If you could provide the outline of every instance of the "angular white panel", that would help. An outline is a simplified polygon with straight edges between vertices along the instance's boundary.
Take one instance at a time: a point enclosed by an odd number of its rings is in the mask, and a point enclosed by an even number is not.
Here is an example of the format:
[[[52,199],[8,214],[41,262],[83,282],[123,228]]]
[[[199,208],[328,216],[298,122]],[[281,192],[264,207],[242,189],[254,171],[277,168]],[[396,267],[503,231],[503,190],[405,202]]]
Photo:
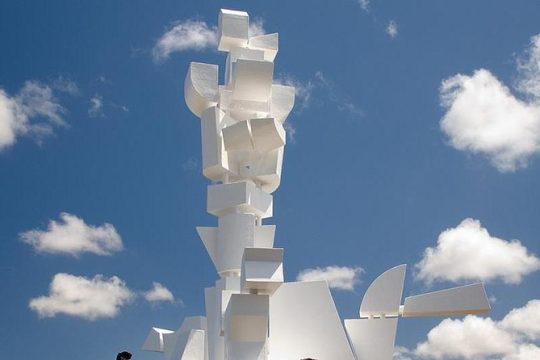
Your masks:
[[[235,64],[234,71],[235,75],[232,80],[233,96],[233,100],[246,100],[251,101],[266,102],[270,100],[272,85],[273,72],[274,64],[271,62],[239,59]]]
[[[255,226],[255,236],[254,247],[261,248],[272,248],[274,244],[274,240],[276,227],[275,225],[265,225],[261,226]]]
[[[219,14],[218,23],[218,50],[223,51],[229,51],[234,47],[243,47],[247,46],[248,40],[249,17],[246,12],[240,11],[221,9]]]
[[[202,113],[201,125],[202,160],[203,173],[206,177],[217,181],[222,180],[224,175],[228,173],[229,163],[227,153],[225,150],[221,130],[228,120],[224,112],[216,107],[211,107]]]
[[[218,226],[219,230],[217,247],[219,256],[218,267],[218,271],[220,274],[227,271],[234,271],[239,272],[241,268],[241,264],[244,248],[254,246],[255,232],[255,223],[256,219],[253,214],[237,214],[234,213],[222,216],[218,220]]]
[[[255,186],[252,182],[243,181],[234,183],[212,185],[208,186],[207,199],[207,211],[216,216],[222,216],[233,212],[251,213],[263,218],[272,217],[272,195],[268,194]]]
[[[267,152],[276,149],[285,145],[286,141],[286,134],[282,124],[278,121],[272,118],[260,118],[258,119],[251,119],[249,122],[251,126],[251,132],[253,140],[253,145],[256,151]]]
[[[303,282],[283,283],[270,298],[269,360],[275,360],[312,358],[323,360],[354,360],[353,354],[328,287],[325,281]]]
[[[482,283],[473,284],[424,294],[408,297],[405,300],[402,315],[404,317],[429,316],[442,316],[486,313],[491,309]]]
[[[267,337],[268,329],[269,303],[269,296],[265,295],[241,294],[232,294],[226,310],[226,321],[227,327],[225,331],[227,338],[233,341],[240,342],[265,342]]]
[[[382,315],[389,316],[399,316],[399,306],[400,308],[406,268],[406,265],[400,265],[386,271],[374,280],[365,293],[360,308],[360,317],[378,316]]]
[[[270,106],[270,116],[274,118],[282,123],[284,123],[292,109],[294,105],[295,101],[295,88],[291,86],[282,85],[276,84],[272,84],[272,92]]]
[[[249,40],[248,47],[251,49],[259,49],[264,51],[264,60],[270,61],[274,61],[278,51],[278,43],[279,38],[278,33],[274,33],[268,34],[258,36],[250,37]]]
[[[393,356],[395,339],[396,335],[398,318],[382,318],[378,319],[346,319],[344,325],[354,350],[357,360],[392,360]]]
[[[177,338],[173,341],[171,341],[171,346],[165,349],[165,360],[205,360],[205,330],[190,330],[182,333],[177,332],[173,335]]]
[[[253,145],[250,124],[248,121],[241,121],[225,128],[224,127],[222,131],[225,149],[228,151],[243,150],[253,150]]]
[[[160,352],[164,352],[164,341],[163,334],[170,334],[174,333],[174,331],[158,328],[153,327],[150,331],[143,345],[142,350],[149,351]]]
[[[185,79],[184,86],[185,100],[188,107],[196,116],[200,117],[204,110],[217,104],[218,86],[218,65],[193,62],[191,62]]]
[[[283,249],[259,248],[246,248],[242,259],[241,284],[242,290],[248,292],[255,292],[258,294],[267,294],[271,296],[284,281],[283,272]]]
[[[219,264],[218,254],[217,252],[218,228],[214,227],[196,227],[197,232],[203,243],[212,261],[217,269]]]

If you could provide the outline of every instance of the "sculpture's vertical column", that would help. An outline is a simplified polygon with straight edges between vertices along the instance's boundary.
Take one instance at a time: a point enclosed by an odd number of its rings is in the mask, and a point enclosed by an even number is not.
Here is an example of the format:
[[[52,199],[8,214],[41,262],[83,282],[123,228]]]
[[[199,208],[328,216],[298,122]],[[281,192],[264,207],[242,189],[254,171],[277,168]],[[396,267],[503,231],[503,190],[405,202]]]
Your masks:
[[[203,174],[215,183],[207,187],[207,211],[218,218],[218,227],[198,227],[197,230],[220,276],[214,287],[206,288],[207,336],[209,358],[213,360],[266,359],[269,315],[269,298],[283,280],[283,249],[273,249],[275,226],[262,224],[262,220],[272,216],[273,198],[271,194],[279,186],[286,135],[283,124],[294,103],[294,88],[273,83],[274,60],[278,49],[278,33],[249,37],[249,16],[245,12],[221,10],[219,15],[218,50],[228,53],[223,85],[218,85],[218,66],[196,63],[191,64],[185,81],[185,96],[189,109],[201,118],[202,158]]]

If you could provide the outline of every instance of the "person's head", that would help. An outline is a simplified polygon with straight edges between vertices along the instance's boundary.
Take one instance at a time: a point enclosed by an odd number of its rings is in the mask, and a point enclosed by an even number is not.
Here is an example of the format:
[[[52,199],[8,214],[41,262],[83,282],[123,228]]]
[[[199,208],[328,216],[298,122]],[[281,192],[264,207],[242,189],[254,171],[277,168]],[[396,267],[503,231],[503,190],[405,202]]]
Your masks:
[[[126,351],[124,351],[120,353],[119,352],[116,358],[116,360],[127,360],[131,359],[132,355],[132,354]]]

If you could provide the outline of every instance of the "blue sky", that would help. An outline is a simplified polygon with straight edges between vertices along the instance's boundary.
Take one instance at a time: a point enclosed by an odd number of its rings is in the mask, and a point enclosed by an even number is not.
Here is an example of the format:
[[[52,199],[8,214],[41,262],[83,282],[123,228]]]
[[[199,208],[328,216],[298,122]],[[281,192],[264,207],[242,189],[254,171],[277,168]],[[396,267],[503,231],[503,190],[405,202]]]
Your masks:
[[[274,217],[264,222],[277,225],[276,246],[285,247],[285,276],[288,281],[304,278],[328,278],[341,318],[357,318],[362,295],[373,279],[388,268],[403,263],[409,264],[404,296],[484,280],[493,308],[488,318],[445,319],[400,319],[397,342],[402,352],[396,358],[537,359],[540,353],[540,188],[540,24],[540,7],[537,1],[271,1],[62,1],[36,2],[21,0],[0,2],[0,282],[0,358],[54,358],[111,359],[121,350],[133,351],[136,359],[159,359],[157,355],[139,351],[150,326],[176,329],[184,316],[204,314],[203,289],[213,284],[217,276],[194,227],[215,225],[216,219],[205,212],[207,180],[200,174],[200,121],[188,111],[183,99],[183,80],[190,61],[224,64],[225,56],[214,50],[213,35],[219,7],[248,11],[257,31],[280,32],[280,48],[276,62],[276,79],[297,86],[297,105],[290,116],[281,187],[274,194]],[[82,306],[75,306],[65,297],[72,292],[85,295]],[[458,335],[474,340],[464,351]],[[166,35],[173,36],[173,45],[159,45]]]

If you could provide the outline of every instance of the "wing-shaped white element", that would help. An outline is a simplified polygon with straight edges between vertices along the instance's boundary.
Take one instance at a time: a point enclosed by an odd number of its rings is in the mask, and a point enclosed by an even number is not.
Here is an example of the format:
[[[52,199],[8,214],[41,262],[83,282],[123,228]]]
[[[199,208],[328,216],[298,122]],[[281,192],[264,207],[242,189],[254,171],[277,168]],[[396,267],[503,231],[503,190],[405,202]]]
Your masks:
[[[356,360],[392,360],[393,356],[398,319],[397,316],[393,318],[354,319],[345,319],[344,325],[356,356]]]
[[[242,290],[251,293],[272,295],[284,281],[283,270],[283,249],[259,248],[245,248],[242,260],[241,279],[241,286]]]
[[[473,314],[487,313],[491,309],[482,283],[477,283],[469,285],[447,289],[439,291],[407,297],[405,300],[402,311],[402,317],[433,316],[441,316]]]
[[[301,282],[283,283],[270,298],[269,360],[276,360],[313,358],[318,359],[354,360],[354,356],[335,306],[334,302],[327,284],[324,280],[313,282]]]
[[[274,33],[268,34],[258,36],[250,37],[249,40],[248,47],[251,49],[258,49],[264,51],[264,60],[273,62],[276,56],[278,51],[278,47],[279,39],[278,33]]]
[[[241,181],[241,182],[222,184],[217,184],[208,186],[207,197],[207,211],[216,216],[221,216],[232,213],[251,213],[263,218],[272,217],[272,196],[259,188],[251,181]]]
[[[218,50],[223,51],[229,51],[235,47],[247,47],[249,36],[248,32],[249,28],[249,16],[247,12],[223,9],[221,9],[219,14],[218,23]]]
[[[153,327],[150,331],[143,345],[142,350],[149,351],[160,352],[164,352],[164,334],[171,334],[175,331]]]
[[[360,318],[378,316],[398,316],[400,307],[406,269],[406,264],[389,269],[374,280],[365,293],[360,308]]]
[[[278,84],[272,84],[272,92],[270,110],[270,116],[276,119],[282,123],[284,123],[290,112],[291,112],[295,102],[295,88],[291,86],[282,85]]]
[[[284,146],[286,142],[286,134],[282,124],[274,118],[259,118],[249,120],[251,131],[253,146],[258,152],[267,152]]]
[[[194,62],[191,62],[184,83],[184,90],[185,100],[188,107],[196,116],[201,117],[203,111],[212,106],[216,106],[218,99],[218,67],[217,65]]]

